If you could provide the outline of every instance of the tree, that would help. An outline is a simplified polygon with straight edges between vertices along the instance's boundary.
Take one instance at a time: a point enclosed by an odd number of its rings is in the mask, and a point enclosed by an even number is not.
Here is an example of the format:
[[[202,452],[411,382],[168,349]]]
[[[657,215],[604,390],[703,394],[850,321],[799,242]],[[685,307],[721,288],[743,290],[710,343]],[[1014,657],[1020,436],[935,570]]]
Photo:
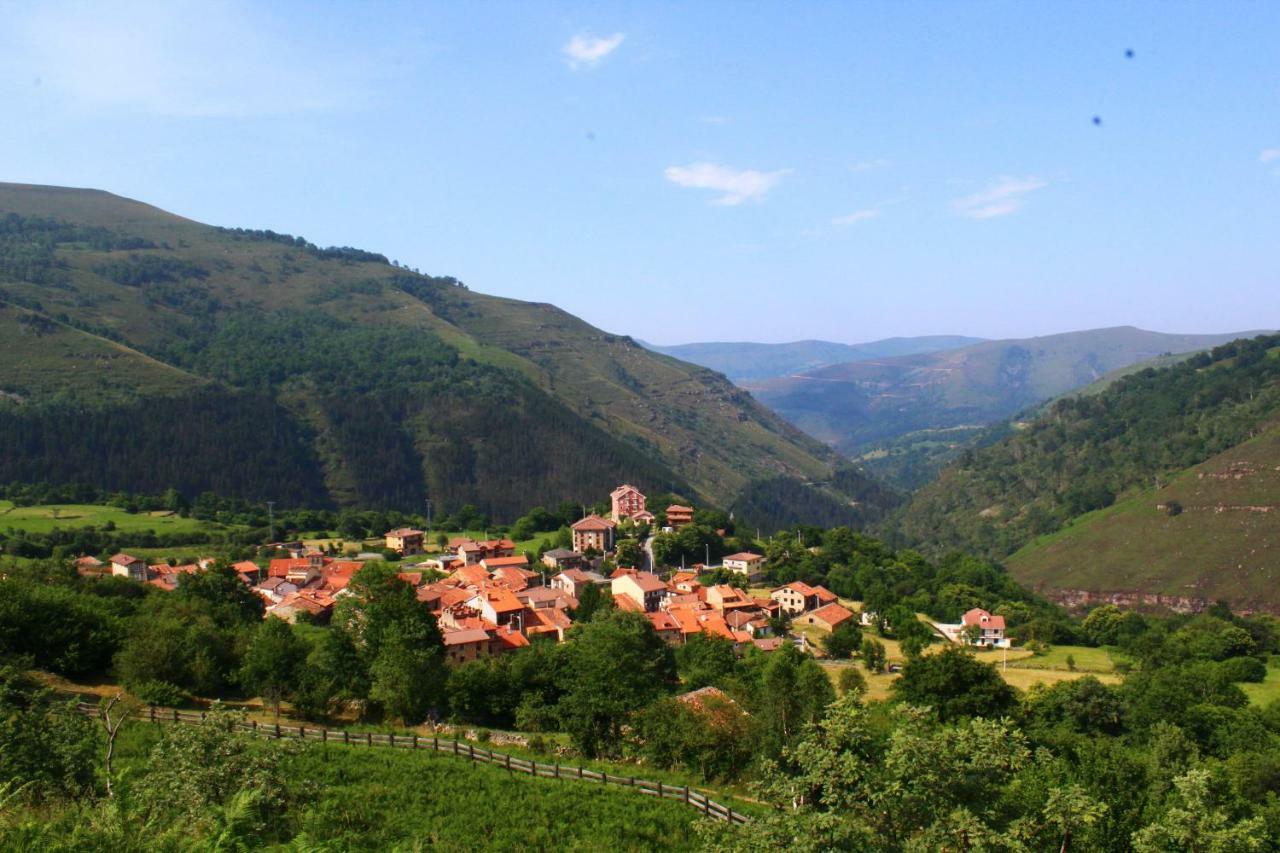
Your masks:
[[[950,645],[939,653],[907,661],[900,678],[891,687],[899,698],[912,705],[932,708],[942,722],[969,716],[997,717],[1009,711],[1016,701],[1016,695],[994,667],[977,660],[970,651],[958,646]]]
[[[615,561],[618,566],[625,567],[638,567],[642,565],[643,557],[640,545],[635,539],[623,539],[617,543],[615,551]]]
[[[1133,835],[1133,846],[1140,853],[1165,853],[1169,851],[1204,851],[1208,853],[1233,853],[1268,849],[1266,825],[1262,816],[1234,821],[1226,811],[1218,806],[1211,794],[1213,789],[1209,771],[1194,768],[1174,781],[1176,792],[1169,809],[1156,821]]]
[[[424,643],[422,636],[416,636],[400,626],[394,626],[384,632],[377,656],[370,666],[371,685],[369,693],[371,699],[380,703],[390,716],[400,718],[405,725],[418,725],[434,711],[439,711],[445,706],[447,673],[443,659],[443,646]]]
[[[26,786],[22,793],[35,802],[83,795],[92,789],[97,746],[92,723],[68,704],[56,701],[52,693],[28,677],[19,667],[7,662],[0,666],[0,790],[7,794]]]
[[[698,632],[675,651],[676,664],[685,688],[691,690],[706,686],[724,687],[728,680],[732,678],[737,666],[737,656],[732,642],[725,638]]]
[[[854,624],[854,620],[847,620],[822,639],[823,646],[829,657],[841,659],[849,658],[861,648],[863,636],[861,630]]]
[[[800,651],[793,644],[785,644],[765,658],[754,703],[756,720],[764,754],[775,756],[799,737],[808,725],[818,720],[835,697],[834,690],[824,670],[812,657]]]
[[[305,643],[297,637],[292,627],[282,619],[273,616],[265,619],[254,634],[240,668],[240,682],[246,689],[259,695],[272,706],[278,723],[281,700],[292,696],[298,688],[308,651]]]
[[[585,586],[578,600],[578,607],[570,614],[575,622],[586,622],[591,620],[599,613],[612,611],[614,604],[612,595],[604,590],[601,586],[592,583]]]
[[[854,666],[849,666],[839,672],[838,685],[842,695],[854,692],[865,694],[868,686],[866,678],[861,671]]]
[[[622,730],[632,715],[672,688],[676,682],[675,659],[670,646],[659,637],[648,620],[638,613],[615,611],[607,616],[571,628],[565,651],[567,660],[564,668],[565,690],[557,709],[566,730],[579,750],[590,756],[620,754]]]
[[[717,779],[731,780],[737,778],[750,762],[752,745],[749,718],[733,700],[726,696],[713,694],[687,698],[666,698],[651,705],[638,716],[636,725],[642,754],[656,766],[667,768],[682,766],[699,773],[707,782]]]
[[[369,697],[369,672],[350,633],[338,626],[332,626],[324,631],[308,655],[294,699],[295,707],[310,719],[327,718],[333,715],[342,704],[350,702],[361,702]]]
[[[870,637],[866,637],[862,643],[860,652],[865,668],[872,673],[879,673],[883,671],[885,666],[887,657],[885,647],[882,643]]]

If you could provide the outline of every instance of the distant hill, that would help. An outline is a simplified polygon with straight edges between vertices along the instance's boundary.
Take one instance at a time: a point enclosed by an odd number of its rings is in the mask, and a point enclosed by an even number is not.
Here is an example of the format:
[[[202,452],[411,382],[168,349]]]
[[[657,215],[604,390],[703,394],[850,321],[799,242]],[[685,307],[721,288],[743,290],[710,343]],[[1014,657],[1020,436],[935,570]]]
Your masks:
[[[969,450],[935,482],[917,491],[887,525],[897,539],[936,550],[959,547],[1001,560],[1039,537],[1059,531],[1063,541],[1087,542],[1086,531],[1110,529],[1108,524],[1133,517],[1125,508],[1151,507],[1166,496],[1196,507],[1217,501],[1225,506],[1235,500],[1217,492],[1190,494],[1184,490],[1185,470],[1221,456],[1221,465],[1233,462],[1230,452],[1263,434],[1280,421],[1280,335],[1229,343],[1165,369],[1147,369],[1122,378],[1098,394],[1063,398],[1051,406],[1044,414],[988,447]],[[1140,566],[1119,577],[1133,578],[1132,572],[1164,571],[1131,553]],[[1016,560],[1029,571],[1042,565],[1028,553]],[[1047,569],[1036,568],[1033,579],[1042,584],[1052,583]],[[1269,474],[1241,486],[1269,488]],[[1072,570],[1096,578],[1098,569],[1082,565]],[[1071,557],[1085,563],[1088,549],[1073,548]],[[1089,526],[1076,518],[1103,509]],[[1210,536],[1231,536],[1226,523]],[[1173,587],[1160,581],[1146,586],[1164,591]],[[1067,553],[1037,545],[1035,552]],[[1250,493],[1239,500],[1268,502]],[[1147,491],[1158,487],[1162,493],[1153,501]],[[1200,529],[1184,519],[1178,529]],[[1145,547],[1136,537],[1131,548]],[[1209,571],[1207,562],[1195,571]],[[1156,555],[1160,546],[1147,544]]]
[[[1253,438],[1175,475],[1159,489],[1144,489],[1110,507],[1083,515],[1060,531],[1034,540],[1007,559],[1007,568],[1019,581],[1063,600],[1111,600],[1126,604],[1161,603],[1192,609],[1225,598],[1236,609],[1258,609],[1280,614],[1280,426],[1272,426]]]
[[[1258,333],[1248,332],[1207,335],[1171,335],[1126,326],[1025,339],[992,341],[940,352],[841,364],[783,378],[743,383],[756,398],[811,435],[852,456],[914,431],[987,426],[1025,409],[1095,381],[1118,369],[1169,353],[1192,352]]]
[[[715,342],[662,346],[641,342],[649,349],[715,370],[735,381],[768,379],[808,371],[835,364],[933,352],[961,347],[980,342],[980,338],[952,336],[895,337],[862,344],[846,344],[815,340],[776,344],[741,342]]]
[[[610,335],[551,305],[475,294],[453,278],[422,275],[361,249],[319,247],[287,234],[206,226],[106,192],[0,183],[0,434],[5,435],[0,481],[86,482],[109,488],[152,492],[174,487],[284,503],[421,509],[429,497],[440,512],[471,503],[501,520],[539,503],[599,500],[621,479],[661,491],[672,489],[727,508],[745,494],[760,502],[752,484],[830,482],[837,457],[712,371],[648,351],[625,336]],[[808,489],[814,500],[852,520],[872,509],[826,485]],[[773,505],[767,523],[789,523],[786,506]]]

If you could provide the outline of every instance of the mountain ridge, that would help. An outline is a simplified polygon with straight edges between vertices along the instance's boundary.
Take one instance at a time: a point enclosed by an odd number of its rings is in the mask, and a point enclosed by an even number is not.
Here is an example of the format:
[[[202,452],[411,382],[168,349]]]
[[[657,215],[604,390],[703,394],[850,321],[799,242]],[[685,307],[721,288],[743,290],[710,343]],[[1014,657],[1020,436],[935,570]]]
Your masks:
[[[647,351],[626,336],[606,333],[553,306],[474,293],[454,278],[426,276],[388,263],[382,255],[346,248],[322,249],[291,235],[205,225],[99,190],[0,184],[0,296],[11,324],[41,326],[0,354],[0,366],[11,383],[23,361],[45,370],[24,389],[4,387],[9,426],[29,438],[28,452],[40,458],[75,449],[40,445],[37,436],[61,435],[46,422],[56,405],[64,418],[93,405],[157,397],[143,365],[148,358],[196,378],[189,387],[165,389],[181,396],[218,389],[239,418],[250,418],[250,398],[273,408],[301,455],[314,454],[323,475],[324,501],[417,508],[429,494],[439,505],[473,502],[501,516],[537,502],[592,498],[618,479],[638,479],[656,490],[676,489],[702,501],[729,507],[753,482],[779,479],[826,480],[839,459],[712,371]],[[135,353],[108,400],[87,395],[76,371],[104,376],[97,339],[113,342]],[[56,358],[55,341],[75,350],[70,358]],[[103,473],[107,466],[99,459],[85,474]],[[12,463],[8,479],[32,467]],[[191,446],[216,439],[211,431]],[[130,447],[122,432],[111,440]]]

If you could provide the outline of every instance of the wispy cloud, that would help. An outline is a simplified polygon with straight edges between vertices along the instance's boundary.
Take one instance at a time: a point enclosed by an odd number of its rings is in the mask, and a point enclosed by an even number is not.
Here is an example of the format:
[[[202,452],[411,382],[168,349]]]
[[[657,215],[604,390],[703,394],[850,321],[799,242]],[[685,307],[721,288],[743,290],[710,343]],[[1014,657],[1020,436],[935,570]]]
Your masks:
[[[1259,156],[1259,161],[1264,164],[1268,164],[1276,161],[1280,161],[1280,147],[1264,149]]]
[[[833,218],[831,222],[833,225],[845,227],[852,226],[879,217],[881,212],[878,207],[872,207],[855,211],[851,213]]]
[[[877,158],[877,159],[861,161],[853,164],[851,170],[857,172],[862,172],[875,170],[886,167],[891,164],[890,160],[883,158]]]
[[[1012,214],[1021,208],[1028,194],[1048,186],[1047,181],[1033,176],[1019,178],[1006,176],[998,179],[986,189],[953,201],[952,208],[956,213],[967,218],[978,219],[987,219]]]
[[[375,90],[377,57],[358,64],[334,59],[334,53],[323,46],[308,48],[292,37],[287,24],[267,10],[234,4],[154,3],[135,1],[109,4],[53,2],[34,7],[25,18],[7,21],[9,50],[0,63],[39,78],[49,94],[76,108],[123,110],[162,115],[193,117],[240,117],[360,106]]]
[[[624,40],[624,34],[617,33],[606,37],[597,37],[584,34],[574,35],[561,51],[568,59],[569,64],[573,69],[594,67],[617,49]]]
[[[682,187],[711,190],[722,194],[711,203],[718,205],[733,206],[749,200],[761,200],[790,170],[763,172],[752,170],[736,170],[713,163],[699,162],[683,166],[672,166],[667,168],[664,173],[667,180]]]

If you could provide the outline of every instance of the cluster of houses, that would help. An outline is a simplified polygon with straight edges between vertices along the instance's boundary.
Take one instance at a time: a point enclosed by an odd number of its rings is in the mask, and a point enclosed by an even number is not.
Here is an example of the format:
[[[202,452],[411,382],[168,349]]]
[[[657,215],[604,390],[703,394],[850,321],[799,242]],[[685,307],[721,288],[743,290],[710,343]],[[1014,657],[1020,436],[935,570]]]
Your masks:
[[[679,646],[698,633],[723,638],[742,648],[753,646],[769,652],[789,639],[773,635],[777,616],[832,632],[856,616],[829,589],[796,581],[771,590],[767,596],[751,594],[733,584],[703,583],[697,571],[678,571],[667,579],[635,567],[619,567],[606,574],[602,557],[615,549],[617,528],[624,521],[653,525],[656,517],[647,510],[645,494],[626,483],[611,492],[611,516],[588,515],[571,526],[572,547],[549,550],[534,564],[508,539],[454,538],[441,552],[401,566],[400,579],[414,586],[416,596],[436,615],[443,634],[447,660],[460,663],[521,648],[537,640],[562,641],[583,596],[591,586],[608,595],[616,608],[642,614],[665,641]],[[287,557],[272,559],[264,570],[252,561],[237,562],[232,569],[264,600],[267,614],[291,621],[326,621],[346,591],[352,577],[374,553],[347,560],[290,542]],[[214,561],[205,558],[188,565],[148,564],[145,560],[121,552],[104,564],[90,556],[77,561],[80,572],[119,575],[172,591],[183,574],[202,571]],[[1004,618],[976,608],[964,614],[959,625],[938,625],[951,640],[1005,648]],[[424,553],[426,534],[410,527],[386,532],[385,547],[407,557]],[[744,552],[724,557],[723,566],[749,582],[761,577],[764,557]],[[692,523],[694,508],[675,504],[664,509],[666,529]]]

